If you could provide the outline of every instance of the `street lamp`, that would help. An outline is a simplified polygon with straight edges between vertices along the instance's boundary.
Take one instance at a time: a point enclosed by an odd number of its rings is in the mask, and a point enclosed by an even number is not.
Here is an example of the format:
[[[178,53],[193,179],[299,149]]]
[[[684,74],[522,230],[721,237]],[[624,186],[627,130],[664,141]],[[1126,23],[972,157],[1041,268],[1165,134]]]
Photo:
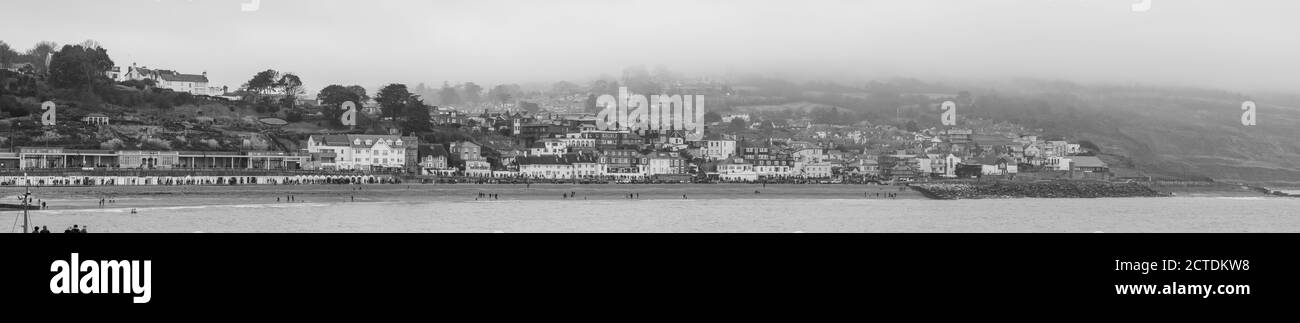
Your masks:
[[[18,197],[22,206],[23,210],[23,233],[27,233],[30,226],[29,213],[29,203],[31,194],[29,185],[26,192]],[[27,184],[30,185],[30,183]]]

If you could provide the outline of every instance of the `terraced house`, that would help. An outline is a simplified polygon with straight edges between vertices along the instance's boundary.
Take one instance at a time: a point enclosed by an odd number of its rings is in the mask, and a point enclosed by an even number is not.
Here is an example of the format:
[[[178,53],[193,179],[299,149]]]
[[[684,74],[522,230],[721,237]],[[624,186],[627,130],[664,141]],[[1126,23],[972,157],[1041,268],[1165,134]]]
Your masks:
[[[418,166],[418,138],[392,135],[349,135],[314,135],[308,138],[307,145],[307,152],[317,159],[321,168],[325,169],[344,170],[386,171],[405,169]]]

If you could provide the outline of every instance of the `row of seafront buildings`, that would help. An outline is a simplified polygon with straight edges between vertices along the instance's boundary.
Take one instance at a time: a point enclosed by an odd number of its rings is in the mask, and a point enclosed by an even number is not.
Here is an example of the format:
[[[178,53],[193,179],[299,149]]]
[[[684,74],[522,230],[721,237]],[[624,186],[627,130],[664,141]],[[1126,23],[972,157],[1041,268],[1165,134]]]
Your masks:
[[[1104,180],[1112,177],[1110,167],[1098,157],[1090,155],[1079,144],[1061,140],[1045,140],[1035,135],[980,135],[969,129],[950,129],[933,132],[917,133],[913,148],[896,150],[893,154],[883,154],[875,161],[863,161],[861,165],[873,175],[888,179],[907,181],[935,178],[965,178],[989,176],[1020,176]]]

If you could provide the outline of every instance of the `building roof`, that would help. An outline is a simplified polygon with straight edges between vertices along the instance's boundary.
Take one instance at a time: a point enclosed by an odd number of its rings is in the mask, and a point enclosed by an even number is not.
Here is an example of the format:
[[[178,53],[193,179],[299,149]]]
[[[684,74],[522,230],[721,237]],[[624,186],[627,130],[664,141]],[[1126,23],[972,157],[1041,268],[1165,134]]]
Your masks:
[[[172,74],[160,74],[160,77],[163,81],[178,82],[208,83],[208,78],[204,75],[180,74]]]
[[[348,146],[354,148],[369,148],[376,144],[381,140],[386,141],[390,147],[405,147],[413,144],[408,140],[396,135],[364,135],[349,134],[345,135],[314,135],[309,138],[315,140],[319,145],[332,146]]]
[[[1099,167],[1101,168],[1108,167],[1107,164],[1100,160],[1100,158],[1093,156],[1073,156],[1069,157],[1072,161],[1074,167]]]

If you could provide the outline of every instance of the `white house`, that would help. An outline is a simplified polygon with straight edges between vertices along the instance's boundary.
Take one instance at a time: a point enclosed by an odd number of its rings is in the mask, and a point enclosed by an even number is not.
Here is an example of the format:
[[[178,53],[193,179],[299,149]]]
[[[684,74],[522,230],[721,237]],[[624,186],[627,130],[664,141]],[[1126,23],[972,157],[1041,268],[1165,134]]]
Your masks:
[[[343,170],[370,170],[376,168],[402,168],[406,166],[408,145],[417,144],[405,142],[400,136],[390,135],[314,135],[309,137],[307,143],[307,152],[324,156],[332,156],[331,160],[320,160],[322,167]]]
[[[1043,160],[1042,166],[1048,170],[1065,171],[1069,171],[1071,168],[1072,160],[1069,158],[1056,156],[1052,157],[1049,157]]]
[[[206,71],[199,75],[191,74],[182,74],[175,71],[167,70],[155,70],[144,67],[139,67],[133,66],[126,68],[125,73],[119,74],[115,79],[123,81],[128,80],[153,80],[158,88],[163,88],[172,90],[178,92],[183,92],[195,95],[220,95],[224,94],[224,90],[216,92],[214,87],[209,87],[209,82]],[[109,71],[111,76],[113,71]]]
[[[832,175],[832,164],[823,162],[811,163],[803,164],[802,172],[804,177],[809,178],[830,178]]]
[[[535,147],[530,149],[530,155],[535,156],[554,156],[567,154],[569,151],[567,143],[560,139],[549,139],[543,139],[536,142]],[[594,146],[594,139],[592,143]]]
[[[718,171],[720,179],[727,181],[753,181],[757,180],[757,173],[755,172],[753,164],[743,162],[736,160],[726,160],[718,165]]]
[[[729,113],[721,116],[722,122],[725,124],[731,123],[735,119],[742,119],[748,123],[750,120],[750,115],[746,113]]]

